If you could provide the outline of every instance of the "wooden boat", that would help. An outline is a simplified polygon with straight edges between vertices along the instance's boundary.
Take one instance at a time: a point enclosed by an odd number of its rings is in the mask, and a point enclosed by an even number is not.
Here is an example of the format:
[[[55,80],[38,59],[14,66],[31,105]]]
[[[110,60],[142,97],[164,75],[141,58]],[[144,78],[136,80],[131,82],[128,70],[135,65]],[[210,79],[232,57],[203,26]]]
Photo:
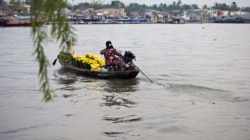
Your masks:
[[[73,63],[69,62],[66,63],[61,60],[59,55],[58,57],[59,63],[60,63],[62,67],[77,74],[78,75],[86,76],[91,77],[105,79],[130,79],[135,78],[138,74],[140,72],[138,67],[133,64],[132,60],[131,59],[130,65],[131,67],[127,70],[124,71],[120,70],[107,70],[107,68],[104,72],[103,70],[99,71],[95,71],[85,68],[81,68],[74,65]]]
[[[28,27],[32,26],[31,23],[31,18],[33,17],[29,16],[15,16],[13,17],[4,17],[0,19],[0,26],[9,27],[24,26],[28,26]],[[43,20],[39,19],[38,23],[39,25],[43,23],[46,20]]]
[[[23,17],[19,16],[15,17],[6,17],[1,19],[0,24],[0,25],[5,27],[18,26],[31,26],[31,24],[30,17],[28,16]]]

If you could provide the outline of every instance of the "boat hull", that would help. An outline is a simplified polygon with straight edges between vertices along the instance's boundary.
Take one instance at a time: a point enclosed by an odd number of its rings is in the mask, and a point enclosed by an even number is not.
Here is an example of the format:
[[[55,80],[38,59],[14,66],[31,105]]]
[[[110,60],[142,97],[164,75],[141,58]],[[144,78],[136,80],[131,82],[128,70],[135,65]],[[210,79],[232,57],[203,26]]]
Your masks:
[[[32,25],[31,21],[32,17],[28,16],[18,16],[16,17],[5,17],[0,19],[0,26],[7,27],[13,27],[20,26],[27,27],[31,27]],[[41,18],[42,19],[37,19],[36,25],[37,24],[39,26],[43,24],[46,20]]]
[[[134,78],[138,75],[139,71],[138,69],[122,71],[108,71],[104,72],[100,71],[94,71],[86,69],[76,67],[72,65],[63,63],[64,62],[59,61],[62,67],[77,74],[78,75],[90,77],[104,79],[130,79]]]

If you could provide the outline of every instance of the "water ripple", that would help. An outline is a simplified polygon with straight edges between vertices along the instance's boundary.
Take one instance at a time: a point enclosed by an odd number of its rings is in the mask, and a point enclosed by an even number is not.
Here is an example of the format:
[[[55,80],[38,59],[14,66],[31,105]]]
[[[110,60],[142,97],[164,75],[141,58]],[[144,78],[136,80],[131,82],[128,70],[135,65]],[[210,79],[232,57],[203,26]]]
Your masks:
[[[140,121],[143,119],[139,117],[138,117],[135,115],[127,115],[129,116],[119,117],[113,117],[105,116],[102,118],[106,121],[111,121],[113,123],[128,123]]]

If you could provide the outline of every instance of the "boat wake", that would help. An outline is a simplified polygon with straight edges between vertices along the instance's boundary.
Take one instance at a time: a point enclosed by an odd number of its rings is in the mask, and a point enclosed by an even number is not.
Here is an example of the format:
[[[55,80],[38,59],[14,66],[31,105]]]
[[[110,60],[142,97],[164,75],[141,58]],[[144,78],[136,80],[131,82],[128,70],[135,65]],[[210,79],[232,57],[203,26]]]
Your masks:
[[[151,88],[157,88],[158,85],[171,93],[172,93],[176,95],[189,95],[195,97],[201,98],[206,100],[219,101],[239,102],[244,102],[249,100],[241,97],[235,96],[235,94],[231,91],[223,89],[219,89],[206,86],[203,86],[195,84],[185,84],[185,81],[180,81],[177,79],[172,79],[174,78],[168,75],[161,75],[161,76],[154,79],[155,78],[150,79],[154,82],[151,83],[155,85],[156,86]],[[145,79],[140,79],[145,82],[150,82]]]
[[[221,89],[217,89],[203,86],[197,85],[185,84],[167,83],[154,83],[157,84],[159,86],[163,87],[170,92],[175,94],[176,95],[188,95],[200,98],[207,100],[217,101],[221,101],[238,102],[244,102],[249,100],[247,99],[246,99],[236,96],[235,97],[232,91],[230,91]]]

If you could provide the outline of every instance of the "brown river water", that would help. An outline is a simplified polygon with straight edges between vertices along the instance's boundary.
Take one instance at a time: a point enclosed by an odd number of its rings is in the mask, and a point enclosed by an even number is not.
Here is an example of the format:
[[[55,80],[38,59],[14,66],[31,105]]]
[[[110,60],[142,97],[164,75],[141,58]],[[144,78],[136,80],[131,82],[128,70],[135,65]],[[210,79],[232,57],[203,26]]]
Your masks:
[[[27,27],[0,28],[0,136],[0,140],[103,140],[208,140],[249,140],[250,136],[250,32],[250,24],[185,24],[181,25],[161,24],[144,24],[142,25],[74,25],[78,40],[75,46],[76,53],[84,55],[89,52],[96,54],[104,47],[107,40],[111,40],[115,48],[125,51],[129,50],[135,53],[136,57],[135,63],[153,82],[152,84],[141,72],[135,79],[125,80],[106,80],[81,77],[62,69],[59,63],[48,68],[48,72],[51,88],[54,94],[53,101],[46,103],[42,102],[43,94],[39,90],[38,65],[33,55],[33,46],[31,36],[31,29]],[[44,44],[48,59],[52,63],[60,50],[55,42],[48,42]]]

